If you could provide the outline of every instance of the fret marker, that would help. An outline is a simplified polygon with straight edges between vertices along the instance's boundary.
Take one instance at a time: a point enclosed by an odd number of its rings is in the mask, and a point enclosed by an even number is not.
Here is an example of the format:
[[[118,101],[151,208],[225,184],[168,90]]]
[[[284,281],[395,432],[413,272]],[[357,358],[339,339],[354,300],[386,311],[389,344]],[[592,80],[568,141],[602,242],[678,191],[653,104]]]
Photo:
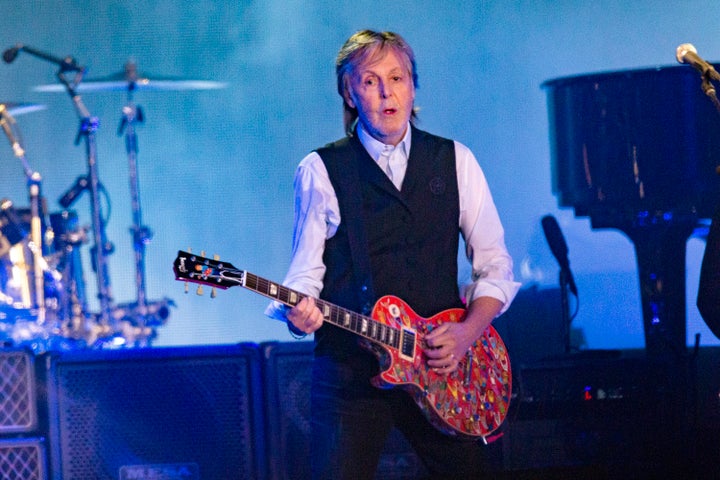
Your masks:
[[[290,291],[289,294],[289,303],[293,305],[296,305],[298,302],[298,296],[296,292],[292,291]]]
[[[324,305],[323,308],[323,317],[326,319],[328,319],[330,315],[330,309],[329,305]]]
[[[269,287],[269,295],[276,297],[278,292],[278,287],[276,284],[272,283],[271,283]]]
[[[351,316],[349,312],[345,312],[344,315],[344,326],[349,326],[351,321]]]

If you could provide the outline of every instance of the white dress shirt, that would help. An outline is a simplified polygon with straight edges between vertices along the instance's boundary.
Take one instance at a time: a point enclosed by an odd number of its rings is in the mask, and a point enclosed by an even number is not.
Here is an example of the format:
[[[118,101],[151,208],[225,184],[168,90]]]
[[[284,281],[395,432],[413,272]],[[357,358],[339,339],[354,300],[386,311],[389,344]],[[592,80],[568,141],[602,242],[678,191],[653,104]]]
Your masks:
[[[466,245],[466,256],[472,267],[472,278],[469,284],[460,286],[464,301],[468,304],[480,296],[494,297],[504,304],[502,312],[506,311],[520,286],[513,278],[513,263],[504,243],[504,232],[485,177],[475,157],[465,145],[454,141],[460,208],[458,223]],[[283,283],[287,287],[317,298],[322,290],[325,267],[322,259],[326,240],[334,236],[341,221],[338,201],[323,161],[316,152],[312,152],[301,161],[295,174],[295,216],[291,263]],[[411,130],[408,126],[404,139],[395,148],[399,153],[390,164],[393,182],[399,190],[404,178],[411,146]],[[375,162],[381,161],[381,153],[389,148],[373,138],[358,124],[358,138]],[[268,316],[285,321],[284,314],[278,303],[273,302],[266,311]]]

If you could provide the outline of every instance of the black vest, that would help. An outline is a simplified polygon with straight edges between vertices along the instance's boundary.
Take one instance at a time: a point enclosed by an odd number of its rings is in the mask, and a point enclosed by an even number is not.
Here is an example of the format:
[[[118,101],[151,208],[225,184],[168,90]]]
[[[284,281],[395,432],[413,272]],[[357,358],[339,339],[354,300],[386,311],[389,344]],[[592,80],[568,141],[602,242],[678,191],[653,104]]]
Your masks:
[[[341,223],[336,234],[326,242],[323,260],[327,268],[321,298],[359,313],[369,304],[387,293],[404,299],[420,316],[427,317],[446,309],[462,306],[457,285],[457,274],[459,199],[453,142],[413,128],[411,150],[401,193],[368,154],[356,136],[344,138],[317,150],[326,167],[340,205]],[[315,335],[317,345],[316,352],[347,352],[356,343],[354,335],[326,323]],[[359,276],[352,259],[366,258],[371,271]],[[359,242],[352,238],[361,238],[358,247],[367,250],[353,255],[350,249]],[[373,298],[366,298],[366,287],[375,294]]]

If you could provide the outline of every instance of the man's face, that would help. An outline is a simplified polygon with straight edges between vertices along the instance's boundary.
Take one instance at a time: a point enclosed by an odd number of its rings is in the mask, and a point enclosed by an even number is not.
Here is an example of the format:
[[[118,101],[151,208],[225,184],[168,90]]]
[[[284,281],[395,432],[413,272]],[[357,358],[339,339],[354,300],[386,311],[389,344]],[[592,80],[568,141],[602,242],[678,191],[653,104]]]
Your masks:
[[[393,49],[389,49],[378,58],[370,57],[371,59],[360,65],[349,75],[344,95],[346,103],[358,111],[359,120],[370,135],[382,143],[396,145],[402,140],[413,109],[415,92],[412,76],[402,58]]]

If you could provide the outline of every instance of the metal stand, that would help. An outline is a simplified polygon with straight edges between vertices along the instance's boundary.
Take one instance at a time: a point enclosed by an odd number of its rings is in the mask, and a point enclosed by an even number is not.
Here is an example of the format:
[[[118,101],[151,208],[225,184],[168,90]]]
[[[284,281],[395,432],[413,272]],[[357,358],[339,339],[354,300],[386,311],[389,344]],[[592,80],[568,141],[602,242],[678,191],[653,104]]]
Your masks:
[[[112,301],[106,255],[112,251],[112,245],[106,240],[105,225],[102,216],[99,195],[99,177],[98,173],[95,135],[99,125],[97,117],[92,117],[84,105],[80,96],[74,89],[82,78],[82,70],[78,71],[72,84],[65,79],[63,67],[57,74],[58,79],[64,85],[74,104],[81,122],[75,144],[79,143],[81,138],[85,138],[88,170],[87,178],[91,201],[92,230],[94,244],[92,248],[93,262],[97,282],[97,295],[100,306],[100,311],[98,315],[98,323],[104,327],[109,326],[111,331],[117,331],[110,313]]]
[[[128,164],[133,224],[130,230],[132,234],[135,265],[136,302],[132,304],[119,305],[115,313],[116,318],[127,319],[134,327],[128,337],[139,345],[148,345],[153,332],[152,327],[164,323],[169,314],[169,306],[175,305],[171,300],[167,299],[151,302],[147,301],[145,269],[145,247],[150,241],[152,237],[152,231],[146,226],[142,224],[142,215],[140,198],[139,177],[137,167],[138,144],[135,127],[136,123],[142,123],[144,119],[142,109],[133,102],[133,95],[138,81],[136,65],[132,62],[128,62],[125,66],[124,74],[128,85],[127,90],[127,103],[122,109],[123,117],[118,130],[118,135],[124,134]]]
[[[30,248],[33,258],[33,272],[34,298],[31,304],[37,312],[37,320],[40,325],[45,324],[46,314],[46,308],[44,294],[44,272],[46,265],[43,255],[43,250],[41,211],[41,176],[31,169],[25,157],[25,152],[13,131],[14,120],[4,104],[0,104],[0,125],[6,135],[16,157],[21,161],[26,177],[31,207],[30,232]]]
[[[568,290],[569,288],[569,277],[570,273],[566,268],[561,268],[559,274],[559,281],[561,300],[561,308],[564,352],[567,354],[571,352],[571,323],[572,319],[570,315],[569,300]]]
[[[148,227],[142,225],[142,217],[139,188],[139,180],[137,170],[137,156],[138,150],[137,137],[135,131],[135,123],[143,121],[142,109],[134,104],[132,99],[135,83],[131,79],[128,89],[128,102],[123,108],[123,118],[117,134],[124,133],[128,163],[133,224],[130,230],[133,237],[133,244],[136,272],[135,276],[136,292],[136,321],[142,329],[147,323],[147,307],[145,275],[145,245],[152,239],[152,233]]]

